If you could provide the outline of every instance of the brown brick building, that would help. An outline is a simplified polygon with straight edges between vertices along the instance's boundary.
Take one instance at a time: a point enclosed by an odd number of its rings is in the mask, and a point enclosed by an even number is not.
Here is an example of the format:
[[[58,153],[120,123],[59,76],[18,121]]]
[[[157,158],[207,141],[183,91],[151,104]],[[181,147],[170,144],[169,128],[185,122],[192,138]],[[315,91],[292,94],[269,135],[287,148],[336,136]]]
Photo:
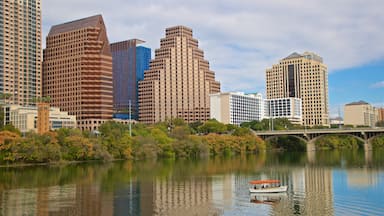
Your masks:
[[[57,107],[64,111],[68,111],[69,115],[76,115],[78,127],[84,130],[96,130],[100,124],[107,120],[112,118],[113,109],[112,62],[112,58],[111,54],[105,26],[101,15],[94,16],[58,25],[52,27],[46,39],[46,48],[44,51],[43,74],[43,96],[51,96],[51,105]]]
[[[144,76],[144,80],[139,82],[139,118],[142,123],[153,123],[163,121],[167,118],[181,118],[188,122],[203,121],[210,119],[210,103],[209,94],[220,92],[220,83],[216,81],[214,72],[209,69],[209,62],[205,60],[203,51],[198,48],[198,41],[192,37],[192,29],[182,26],[177,26],[166,29],[166,36],[160,42],[160,48],[155,51],[155,59],[151,61],[149,70],[145,71]]]

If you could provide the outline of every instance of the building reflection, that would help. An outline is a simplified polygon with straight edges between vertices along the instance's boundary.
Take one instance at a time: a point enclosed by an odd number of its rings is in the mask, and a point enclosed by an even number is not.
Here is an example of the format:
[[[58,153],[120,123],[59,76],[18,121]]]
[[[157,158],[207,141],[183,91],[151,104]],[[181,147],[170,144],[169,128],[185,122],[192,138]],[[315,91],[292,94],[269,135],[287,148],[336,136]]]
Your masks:
[[[153,205],[154,214],[163,215],[210,215],[215,214],[216,210],[212,208],[212,179],[203,177],[194,177],[187,179],[183,180],[165,179],[156,179],[153,186],[154,190]]]
[[[1,192],[0,195],[0,215],[37,215],[41,216],[50,215],[93,215],[97,216],[108,215],[113,215],[113,194],[109,193],[104,193],[102,194],[99,187],[95,185],[65,185],[63,186],[55,186],[42,188],[22,189],[13,189]]]
[[[359,169],[355,168],[357,169],[348,169],[347,172],[347,185],[350,187],[359,188],[370,187],[378,184],[379,180],[379,172],[368,168]]]
[[[272,210],[274,215],[333,215],[334,211],[333,202],[332,169],[312,167],[307,167],[303,169],[293,169],[285,184],[288,184],[289,190],[293,191],[291,199],[282,199],[278,204],[273,206]]]

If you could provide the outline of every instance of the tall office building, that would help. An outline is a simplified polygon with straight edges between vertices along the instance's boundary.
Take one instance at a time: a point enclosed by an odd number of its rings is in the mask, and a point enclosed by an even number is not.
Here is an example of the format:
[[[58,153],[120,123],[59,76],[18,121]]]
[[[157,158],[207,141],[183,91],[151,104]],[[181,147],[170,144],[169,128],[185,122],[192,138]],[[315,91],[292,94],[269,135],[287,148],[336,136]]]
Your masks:
[[[51,97],[51,105],[58,107],[62,110],[67,112],[71,115],[76,115],[79,129],[97,130],[98,126],[104,122],[112,118],[113,108],[112,64],[112,57],[105,27],[103,19],[101,15],[94,16],[58,25],[51,28],[46,40],[46,49],[44,50],[43,77],[43,95]]]
[[[129,119],[129,108],[131,113],[131,118],[138,120],[138,82],[144,78],[144,71],[148,69],[151,58],[151,49],[141,46],[136,46],[144,41],[136,39],[129,40],[113,43],[111,45],[111,49],[113,60],[113,89],[114,87],[113,96],[115,117]]]
[[[294,97],[302,99],[302,120],[304,126],[314,126],[318,125],[329,126],[328,83],[328,79],[327,66],[323,63],[323,59],[319,56],[310,52],[304,52],[303,54],[293,53],[276,64],[266,70],[266,77],[267,99]]]
[[[216,81],[214,72],[209,69],[209,62],[205,60],[203,51],[198,48],[198,41],[192,37],[192,29],[182,26],[177,26],[166,29],[166,36],[160,42],[160,48],[155,51],[155,59],[151,61],[149,70],[145,71],[144,76],[144,80],[139,82],[139,118],[142,123],[154,123],[159,121],[163,121],[167,118],[183,118],[186,122],[203,121],[210,119],[210,103],[209,94],[220,92],[220,83]]]
[[[27,105],[33,103],[33,99],[37,97],[41,97],[41,63],[42,59],[41,52],[41,0],[19,0],[15,1],[1,0],[0,3],[0,93],[11,95],[5,102],[12,104]]]

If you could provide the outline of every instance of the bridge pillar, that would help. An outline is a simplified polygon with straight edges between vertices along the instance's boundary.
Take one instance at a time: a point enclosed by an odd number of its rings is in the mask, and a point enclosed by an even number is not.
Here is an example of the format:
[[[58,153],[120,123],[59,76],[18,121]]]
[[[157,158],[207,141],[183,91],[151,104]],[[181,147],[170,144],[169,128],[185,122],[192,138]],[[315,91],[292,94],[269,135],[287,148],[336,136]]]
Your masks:
[[[367,140],[366,142],[365,140],[364,146],[364,150],[367,151],[372,151],[372,144]]]
[[[308,141],[307,142],[307,156],[308,162],[312,163],[316,162],[316,151],[315,142],[312,140]]]
[[[366,140],[364,144],[364,151],[365,161],[366,165],[370,165],[372,162],[372,144],[368,141],[370,140]]]

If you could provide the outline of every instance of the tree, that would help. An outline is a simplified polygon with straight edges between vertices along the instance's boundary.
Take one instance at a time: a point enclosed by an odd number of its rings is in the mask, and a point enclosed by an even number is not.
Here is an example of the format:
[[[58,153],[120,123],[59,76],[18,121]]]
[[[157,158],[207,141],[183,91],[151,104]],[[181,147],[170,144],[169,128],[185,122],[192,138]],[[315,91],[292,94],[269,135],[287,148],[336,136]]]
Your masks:
[[[375,126],[378,127],[384,127],[384,120],[383,120],[376,122]]]
[[[204,124],[198,127],[198,131],[205,134],[212,133],[223,133],[227,131],[227,129],[226,125],[219,122],[215,119],[213,119],[206,121]]]

